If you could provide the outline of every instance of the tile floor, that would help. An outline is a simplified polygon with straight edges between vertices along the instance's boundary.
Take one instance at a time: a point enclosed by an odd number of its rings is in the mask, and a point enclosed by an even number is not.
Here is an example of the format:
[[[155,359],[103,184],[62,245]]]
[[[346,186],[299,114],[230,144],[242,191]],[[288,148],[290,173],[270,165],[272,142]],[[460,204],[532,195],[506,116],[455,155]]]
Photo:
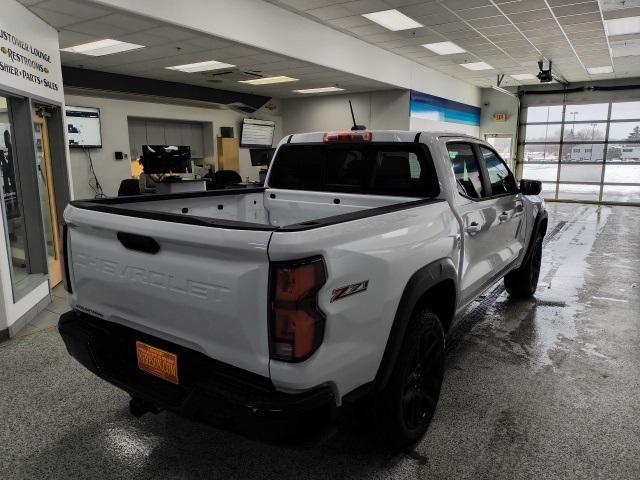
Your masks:
[[[19,337],[31,334],[39,331],[56,327],[60,315],[70,309],[68,305],[67,294],[61,283],[52,289],[52,302],[31,321],[27,325],[23,330],[19,332],[17,336]]]

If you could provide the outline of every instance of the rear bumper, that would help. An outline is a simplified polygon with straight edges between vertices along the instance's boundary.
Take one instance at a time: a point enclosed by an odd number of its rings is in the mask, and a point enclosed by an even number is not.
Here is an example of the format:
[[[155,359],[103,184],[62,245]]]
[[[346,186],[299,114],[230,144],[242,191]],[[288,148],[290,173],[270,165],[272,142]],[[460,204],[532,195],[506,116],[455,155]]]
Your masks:
[[[98,376],[129,393],[132,397],[189,418],[241,430],[252,430],[256,426],[265,427],[264,422],[271,424],[277,422],[279,431],[288,423],[295,429],[316,427],[332,419],[335,412],[335,401],[332,391],[327,385],[300,394],[290,394],[276,391],[270,379],[214,360],[200,353],[115,323],[105,321],[80,312],[70,311],[60,317],[59,330],[69,353],[83,365]],[[181,385],[175,385],[141,371],[137,367],[136,339],[178,355],[178,374]]]

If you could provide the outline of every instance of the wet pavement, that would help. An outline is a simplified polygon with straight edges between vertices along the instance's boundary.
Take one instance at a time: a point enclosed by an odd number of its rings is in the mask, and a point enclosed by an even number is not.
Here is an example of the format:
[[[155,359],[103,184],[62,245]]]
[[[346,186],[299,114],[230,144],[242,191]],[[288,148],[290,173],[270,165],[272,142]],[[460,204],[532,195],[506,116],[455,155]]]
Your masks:
[[[509,479],[572,478],[640,479],[640,209],[632,207],[601,207],[573,204],[548,204],[550,222],[538,292],[531,301],[509,301],[500,282],[472,306],[453,330],[448,341],[448,365],[442,394],[434,420],[425,438],[412,452],[393,454],[347,421],[329,441],[313,448],[294,448],[264,444],[164,413],[135,419],[128,414],[128,396],[90,374],[69,357],[53,326],[0,344],[0,478],[38,479],[43,478],[278,478],[304,478]]]

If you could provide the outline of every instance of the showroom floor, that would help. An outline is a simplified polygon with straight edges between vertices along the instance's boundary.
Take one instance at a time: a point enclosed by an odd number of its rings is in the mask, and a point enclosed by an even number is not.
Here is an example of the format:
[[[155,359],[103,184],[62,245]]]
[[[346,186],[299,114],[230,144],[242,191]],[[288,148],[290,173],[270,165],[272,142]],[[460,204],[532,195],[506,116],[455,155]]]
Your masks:
[[[450,337],[448,367],[439,407],[427,436],[413,451],[394,455],[372,441],[369,436],[344,424],[333,438],[316,448],[301,449],[263,444],[163,413],[135,419],[128,414],[128,396],[93,376],[68,356],[54,326],[42,325],[0,346],[0,478],[279,478],[398,478],[443,479],[582,478],[640,479],[640,295],[640,209],[632,207],[601,207],[573,204],[549,204],[550,222],[539,289],[535,301],[508,302],[501,283],[495,286],[466,313]]]

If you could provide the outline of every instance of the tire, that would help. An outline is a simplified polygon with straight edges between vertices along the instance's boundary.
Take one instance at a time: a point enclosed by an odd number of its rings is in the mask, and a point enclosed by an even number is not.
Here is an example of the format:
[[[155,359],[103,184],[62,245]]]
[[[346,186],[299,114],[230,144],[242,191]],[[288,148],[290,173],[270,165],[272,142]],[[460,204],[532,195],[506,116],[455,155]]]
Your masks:
[[[519,268],[507,274],[504,279],[504,284],[506,290],[512,298],[521,299],[531,298],[535,294],[540,273],[542,254],[542,236],[538,234],[535,239],[532,252],[527,262]]]
[[[399,356],[386,386],[378,398],[375,409],[379,423],[380,432],[384,439],[396,448],[402,449],[412,446],[425,434],[435,411],[443,379],[445,359],[444,331],[439,318],[428,308],[414,315],[408,327]]]

